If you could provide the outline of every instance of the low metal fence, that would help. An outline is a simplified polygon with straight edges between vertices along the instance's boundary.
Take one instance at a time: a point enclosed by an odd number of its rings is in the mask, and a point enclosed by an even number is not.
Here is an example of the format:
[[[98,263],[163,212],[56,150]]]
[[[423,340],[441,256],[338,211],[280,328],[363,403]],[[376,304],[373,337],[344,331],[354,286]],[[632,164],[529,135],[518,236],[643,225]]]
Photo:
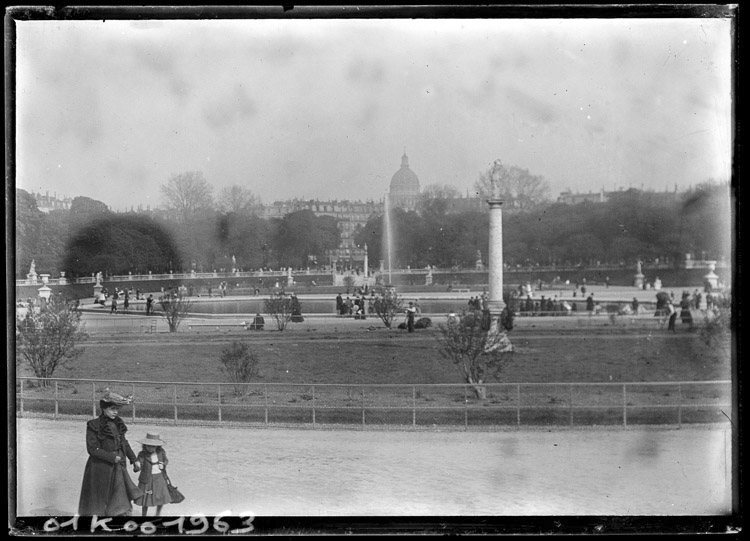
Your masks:
[[[132,421],[183,424],[230,424],[321,427],[396,428],[413,429],[459,427],[474,429],[498,427],[553,427],[671,425],[732,422],[731,381],[559,383],[491,383],[480,387],[458,384],[343,384],[223,383],[120,381],[19,377],[16,381],[16,410],[19,417],[40,415],[54,419],[75,416],[97,416],[99,399],[105,389],[134,396],[134,403],[121,414]]]

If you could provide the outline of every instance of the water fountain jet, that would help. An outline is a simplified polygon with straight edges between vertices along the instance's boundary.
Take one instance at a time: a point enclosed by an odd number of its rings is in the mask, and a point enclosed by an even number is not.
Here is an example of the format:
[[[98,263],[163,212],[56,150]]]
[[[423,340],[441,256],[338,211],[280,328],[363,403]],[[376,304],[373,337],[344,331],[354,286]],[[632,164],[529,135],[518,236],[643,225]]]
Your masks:
[[[386,267],[388,275],[388,280],[387,287],[393,287],[392,276],[392,263],[393,243],[391,217],[389,194],[386,194],[384,201],[384,216],[383,239],[383,246],[386,256]]]

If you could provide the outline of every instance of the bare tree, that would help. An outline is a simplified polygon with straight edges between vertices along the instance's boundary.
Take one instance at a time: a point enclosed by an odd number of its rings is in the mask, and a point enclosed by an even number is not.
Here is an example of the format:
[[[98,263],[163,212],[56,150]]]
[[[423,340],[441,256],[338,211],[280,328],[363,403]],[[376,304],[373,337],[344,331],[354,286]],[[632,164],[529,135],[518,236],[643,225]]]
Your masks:
[[[267,313],[275,320],[279,331],[283,331],[291,320],[292,314],[292,301],[291,297],[283,292],[272,293],[269,298],[265,299],[265,308]]]
[[[447,323],[438,325],[439,333],[436,337],[440,343],[440,352],[442,356],[452,361],[457,367],[464,381],[470,385],[478,398],[484,400],[486,396],[486,384],[489,378],[498,378],[503,368],[510,359],[509,355],[512,351],[512,346],[505,333],[498,328],[498,323],[493,323],[489,331],[486,329],[481,312],[464,312],[459,315],[449,317]]]
[[[260,204],[260,199],[251,190],[239,185],[233,185],[224,188],[220,191],[218,199],[218,208],[224,212],[248,213],[254,208]]]
[[[391,328],[392,323],[395,317],[403,312],[403,302],[393,288],[384,288],[383,293],[377,296],[374,302],[374,309],[379,318],[381,319],[387,328]]]
[[[213,205],[212,187],[205,179],[201,171],[191,171],[172,175],[166,184],[161,185],[160,190],[166,201],[167,210],[171,212],[175,219],[182,223],[187,223],[198,213],[211,209]]]
[[[534,208],[548,200],[550,188],[542,176],[531,174],[528,170],[515,166],[502,166],[502,170],[498,172],[498,186],[500,198],[505,202],[505,207],[525,210]],[[491,195],[491,179],[492,167],[486,171],[481,173],[478,180],[474,186],[476,191],[480,198],[485,199]]]
[[[453,199],[461,197],[461,192],[455,186],[447,184],[441,185],[442,184],[433,183],[424,187],[421,192],[423,199]]]
[[[726,359],[730,359],[732,350],[734,349],[734,339],[732,309],[732,298],[731,293],[717,295],[714,293],[711,307],[704,311],[704,323],[700,329],[700,335],[703,340],[711,349],[722,352]]]
[[[162,310],[162,315],[166,320],[168,324],[170,332],[176,332],[180,324],[188,315],[193,303],[186,297],[173,293],[169,293],[159,299],[159,303]]]
[[[38,378],[51,378],[57,366],[63,366],[80,356],[83,350],[75,347],[89,337],[81,320],[81,314],[72,302],[54,295],[46,303],[42,300],[42,305],[37,309],[31,306],[27,308],[25,318],[16,321],[17,364],[22,356]]]
[[[220,360],[223,366],[222,371],[234,384],[235,396],[243,395],[246,388],[244,384],[252,381],[260,376],[258,365],[259,360],[255,352],[252,351],[246,343],[235,341],[222,349]]]

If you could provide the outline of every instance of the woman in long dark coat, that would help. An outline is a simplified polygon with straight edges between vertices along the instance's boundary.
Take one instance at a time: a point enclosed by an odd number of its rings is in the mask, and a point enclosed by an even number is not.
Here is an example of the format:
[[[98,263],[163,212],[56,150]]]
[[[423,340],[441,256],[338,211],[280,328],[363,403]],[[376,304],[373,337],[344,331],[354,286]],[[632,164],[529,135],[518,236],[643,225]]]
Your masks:
[[[89,456],[84,473],[78,512],[79,516],[115,516],[130,515],[132,508],[132,501],[142,496],[143,492],[131,479],[125,465],[128,458],[136,472],[141,469],[136,457],[125,436],[127,428],[124,422],[119,416],[119,408],[130,404],[130,400],[114,393],[107,393],[100,402],[101,416],[87,422],[86,445]]]
[[[689,296],[684,294],[681,301],[680,306],[681,309],[680,316],[682,323],[689,325],[692,329],[693,320],[691,312],[691,305],[690,301]]]

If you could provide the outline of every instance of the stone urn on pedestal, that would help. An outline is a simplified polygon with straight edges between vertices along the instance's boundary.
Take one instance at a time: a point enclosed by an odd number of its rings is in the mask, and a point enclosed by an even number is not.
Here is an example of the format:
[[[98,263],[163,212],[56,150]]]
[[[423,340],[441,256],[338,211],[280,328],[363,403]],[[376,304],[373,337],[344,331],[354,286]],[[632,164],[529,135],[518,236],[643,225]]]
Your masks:
[[[94,286],[93,287],[94,293],[94,297],[95,301],[99,301],[101,299],[103,286],[100,282],[101,278],[101,273],[97,273],[96,276],[96,282]]]
[[[645,277],[642,271],[642,262],[638,260],[636,268],[636,273],[634,276],[634,287],[641,289],[643,288],[644,279]]]
[[[46,284],[44,285],[38,289],[38,296],[46,301],[48,301],[50,298],[52,290]]]
[[[711,261],[709,265],[709,271],[704,277],[704,283],[706,286],[706,290],[709,291],[714,290],[718,288],[718,284],[719,276],[714,272],[716,267],[715,261]]]

